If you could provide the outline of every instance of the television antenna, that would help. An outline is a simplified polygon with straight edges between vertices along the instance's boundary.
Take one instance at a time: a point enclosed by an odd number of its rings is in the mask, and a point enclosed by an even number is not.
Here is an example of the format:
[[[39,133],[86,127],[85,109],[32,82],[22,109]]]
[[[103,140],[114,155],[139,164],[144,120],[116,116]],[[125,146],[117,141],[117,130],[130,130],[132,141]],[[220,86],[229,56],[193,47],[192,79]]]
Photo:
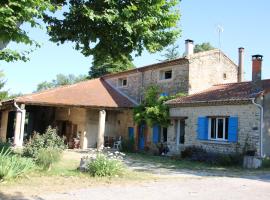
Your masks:
[[[219,45],[219,49],[221,49],[221,35],[224,31],[224,29],[221,25],[217,25],[218,39]]]

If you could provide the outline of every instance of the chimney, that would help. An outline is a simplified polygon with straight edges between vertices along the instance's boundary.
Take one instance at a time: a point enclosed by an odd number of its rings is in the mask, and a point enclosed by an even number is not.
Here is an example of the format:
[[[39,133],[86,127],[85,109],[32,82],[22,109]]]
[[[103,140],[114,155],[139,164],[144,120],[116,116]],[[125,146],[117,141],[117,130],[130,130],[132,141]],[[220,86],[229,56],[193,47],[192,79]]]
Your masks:
[[[262,60],[263,56],[261,55],[253,55],[252,58],[252,89],[254,93],[260,92],[262,89],[261,72],[262,64]]]
[[[242,47],[241,46],[238,50],[239,57],[238,60],[238,82],[243,82],[244,80],[244,48]]]
[[[194,41],[192,40],[189,39],[185,40],[185,56],[189,56],[193,54],[194,52],[194,43],[193,45]]]

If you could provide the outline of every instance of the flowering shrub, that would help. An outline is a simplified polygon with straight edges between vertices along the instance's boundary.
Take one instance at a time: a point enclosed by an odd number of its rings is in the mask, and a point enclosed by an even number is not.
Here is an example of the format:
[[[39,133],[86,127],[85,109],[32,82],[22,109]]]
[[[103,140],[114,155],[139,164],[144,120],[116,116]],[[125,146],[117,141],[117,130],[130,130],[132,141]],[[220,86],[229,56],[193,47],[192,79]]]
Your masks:
[[[106,151],[106,148],[105,151],[99,151],[97,150],[92,153],[89,157],[86,157],[82,158],[80,169],[87,172],[92,176],[97,177],[113,177],[122,175],[124,171],[124,166],[122,161],[125,154],[122,153],[117,151],[115,152]]]

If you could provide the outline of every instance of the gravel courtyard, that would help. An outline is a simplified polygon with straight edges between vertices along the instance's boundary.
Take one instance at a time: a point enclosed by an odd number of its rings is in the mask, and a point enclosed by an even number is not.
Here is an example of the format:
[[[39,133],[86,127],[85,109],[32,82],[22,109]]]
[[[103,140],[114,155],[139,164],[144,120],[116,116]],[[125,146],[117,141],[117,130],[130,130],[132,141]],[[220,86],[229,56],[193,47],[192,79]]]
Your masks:
[[[255,180],[239,178],[213,177],[209,178],[205,177],[185,177],[183,178],[172,178],[164,180],[159,180],[154,182],[150,182],[132,185],[116,185],[104,186],[89,188],[58,194],[51,194],[43,196],[39,198],[34,198],[32,199],[57,200],[79,200],[83,199],[106,200],[130,200],[134,199],[149,200],[155,199],[156,200],[177,200],[181,199],[190,200],[196,199],[205,200],[212,198],[216,200],[225,200],[230,199],[245,200],[249,199],[256,200],[270,200],[270,182],[262,180]]]
[[[152,174],[154,178],[141,181],[132,181],[100,184],[84,185],[75,189],[67,189],[64,191],[57,190],[51,191],[45,191],[41,190],[37,195],[28,196],[18,192],[6,195],[0,191],[0,200],[86,200],[131,200],[135,199],[146,200],[180,200],[178,199],[191,200],[195,199],[206,200],[212,198],[216,200],[229,200],[233,199],[242,200],[270,200],[270,175],[269,171],[245,171],[241,170],[237,171],[211,171],[184,169],[176,169],[167,164],[165,165],[156,161],[144,160],[139,157],[129,156],[125,161],[127,166],[131,169],[137,171],[141,171]],[[83,155],[74,152],[67,152],[69,157],[79,158]],[[56,188],[62,186],[55,185]]]

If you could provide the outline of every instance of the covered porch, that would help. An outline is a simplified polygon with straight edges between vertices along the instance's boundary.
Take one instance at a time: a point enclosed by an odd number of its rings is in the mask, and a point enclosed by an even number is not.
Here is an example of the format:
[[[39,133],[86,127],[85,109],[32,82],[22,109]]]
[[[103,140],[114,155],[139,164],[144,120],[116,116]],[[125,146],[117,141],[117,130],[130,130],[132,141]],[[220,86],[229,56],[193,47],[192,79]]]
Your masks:
[[[112,145],[113,141],[120,137],[126,137],[128,134],[129,127],[134,127],[131,108],[134,104],[100,79],[95,79],[77,84],[58,88],[34,94],[24,96],[1,103],[0,109],[1,113],[1,120],[0,139],[4,141],[10,140],[16,146],[20,147],[35,132],[44,133],[48,126],[58,129],[58,135],[64,138],[67,145],[71,148],[75,147],[86,148],[99,148],[105,145]],[[75,141],[79,144],[74,145]]]

